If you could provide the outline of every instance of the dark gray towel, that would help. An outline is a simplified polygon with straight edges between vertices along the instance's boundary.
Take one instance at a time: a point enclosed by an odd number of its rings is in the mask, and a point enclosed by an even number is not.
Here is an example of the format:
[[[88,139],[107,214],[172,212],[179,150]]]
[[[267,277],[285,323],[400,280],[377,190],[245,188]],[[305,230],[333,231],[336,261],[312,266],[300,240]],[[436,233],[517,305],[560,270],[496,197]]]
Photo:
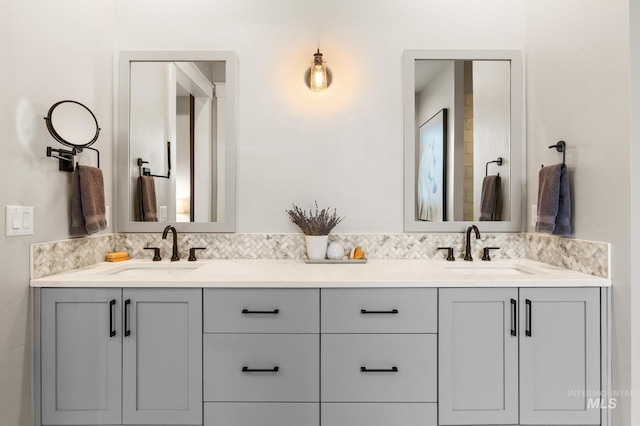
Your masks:
[[[567,169],[562,163],[550,166],[544,167],[539,171],[538,196],[538,217],[535,230],[541,232],[552,233],[556,235],[567,235],[571,233],[570,219],[571,215],[571,208],[570,193]]]
[[[71,185],[71,216],[70,235],[75,237],[88,235],[86,230],[84,217],[82,211],[80,185],[80,174],[78,168],[76,168],[71,179],[72,180]]]
[[[107,224],[105,215],[106,209],[105,204],[104,185],[102,171],[98,168],[87,166],[77,166],[72,179],[71,226],[70,233],[73,236],[81,236],[95,233],[106,228]]]
[[[140,176],[137,182],[136,195],[134,205],[135,221],[158,222],[156,195],[154,178],[150,176]]]
[[[483,179],[481,197],[480,216],[479,221],[500,221],[501,219],[502,200],[501,187],[501,177],[498,175],[490,175],[492,176],[487,176]]]
[[[558,235],[570,235],[572,230],[570,222],[571,216],[571,200],[567,166],[563,166],[561,169],[559,198],[558,212],[556,218],[553,234]]]

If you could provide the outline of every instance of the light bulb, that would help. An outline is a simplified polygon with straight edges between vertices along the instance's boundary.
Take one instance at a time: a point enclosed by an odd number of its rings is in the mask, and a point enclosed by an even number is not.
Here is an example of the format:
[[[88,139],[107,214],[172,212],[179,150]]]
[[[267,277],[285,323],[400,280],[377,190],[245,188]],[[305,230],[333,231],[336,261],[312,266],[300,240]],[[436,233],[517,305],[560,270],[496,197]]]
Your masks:
[[[328,85],[328,81],[326,63],[323,59],[322,55],[319,50],[314,55],[314,60],[311,65],[309,75],[309,85],[311,90],[316,91],[322,91],[327,89]]]

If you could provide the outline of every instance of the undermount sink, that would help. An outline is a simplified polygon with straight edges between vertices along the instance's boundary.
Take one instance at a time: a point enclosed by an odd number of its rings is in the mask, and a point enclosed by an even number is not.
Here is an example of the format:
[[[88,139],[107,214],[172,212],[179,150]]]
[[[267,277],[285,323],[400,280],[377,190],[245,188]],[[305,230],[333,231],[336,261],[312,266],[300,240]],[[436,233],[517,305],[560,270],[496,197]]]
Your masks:
[[[166,275],[181,275],[195,270],[202,266],[197,264],[165,264],[167,263],[155,265],[151,264],[141,265],[127,265],[107,273],[110,275],[121,277],[140,277],[159,274]]]
[[[480,264],[468,263],[458,263],[454,264],[453,263],[444,267],[452,273],[462,275],[528,275],[542,272],[540,271],[520,265],[515,264],[495,263],[484,263]]]

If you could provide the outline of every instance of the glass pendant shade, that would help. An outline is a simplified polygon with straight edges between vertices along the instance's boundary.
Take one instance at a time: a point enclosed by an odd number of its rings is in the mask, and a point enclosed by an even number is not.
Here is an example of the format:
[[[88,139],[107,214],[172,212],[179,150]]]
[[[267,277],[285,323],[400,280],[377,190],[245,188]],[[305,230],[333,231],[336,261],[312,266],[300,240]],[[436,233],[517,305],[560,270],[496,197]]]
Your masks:
[[[322,91],[327,89],[328,85],[328,78],[327,73],[326,62],[323,60],[322,55],[319,50],[314,55],[314,60],[311,64],[309,75],[309,86],[312,91]]]

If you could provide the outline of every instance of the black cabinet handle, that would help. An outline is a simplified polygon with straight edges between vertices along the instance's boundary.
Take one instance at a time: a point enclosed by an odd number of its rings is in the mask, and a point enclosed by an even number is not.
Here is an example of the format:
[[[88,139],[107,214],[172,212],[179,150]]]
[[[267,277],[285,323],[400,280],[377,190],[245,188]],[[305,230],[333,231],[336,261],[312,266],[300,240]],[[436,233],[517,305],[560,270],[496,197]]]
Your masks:
[[[362,365],[360,371],[363,372],[367,373],[368,372],[398,372],[398,368],[395,366],[389,369],[368,369],[367,367],[363,366]]]
[[[511,336],[517,336],[517,303],[515,299],[511,299]]]
[[[279,309],[275,309],[271,311],[262,311],[258,310],[254,311],[254,310],[243,309],[242,312],[242,314],[266,314],[275,315],[279,314]]]
[[[264,372],[277,373],[279,370],[279,366],[276,366],[271,369],[252,369],[246,366],[243,366],[242,368],[242,372]]]
[[[110,337],[112,337],[116,336],[116,333],[114,321],[114,310],[116,302],[115,298],[109,302],[109,333]]]
[[[131,333],[129,325],[129,313],[131,301],[132,300],[128,299],[124,302],[124,328],[125,328],[124,332],[124,336],[130,336]]]
[[[387,311],[375,311],[363,309],[361,309],[360,313],[363,314],[397,314],[400,312],[396,309],[394,309]]]
[[[525,332],[526,336],[531,337],[532,335],[532,304],[531,300],[527,299],[525,300],[526,306],[526,327]]]

